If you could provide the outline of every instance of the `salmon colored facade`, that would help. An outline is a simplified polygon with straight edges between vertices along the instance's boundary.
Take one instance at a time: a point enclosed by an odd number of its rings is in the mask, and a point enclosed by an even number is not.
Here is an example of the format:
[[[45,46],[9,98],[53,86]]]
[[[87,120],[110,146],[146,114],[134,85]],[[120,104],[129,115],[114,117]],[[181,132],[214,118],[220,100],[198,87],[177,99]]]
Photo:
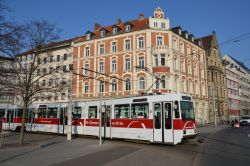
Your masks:
[[[73,94],[73,99],[77,101],[82,101],[87,98],[99,98],[101,92],[103,97],[116,97],[138,95],[145,92],[154,93],[161,93],[182,92],[190,94],[195,98],[195,105],[198,122],[205,122],[207,117],[207,87],[206,64],[205,52],[200,41],[193,39],[195,38],[179,28],[170,28],[169,19],[164,16],[164,12],[158,7],[154,12],[153,17],[145,18],[141,14],[139,19],[125,22],[118,20],[116,25],[102,27],[97,23],[93,32],[88,31],[85,36],[74,41],[73,56],[74,71],[78,74],[74,74],[72,89]],[[161,78],[161,83],[155,83],[155,79],[154,74]],[[142,70],[137,67],[146,67],[148,71]]]

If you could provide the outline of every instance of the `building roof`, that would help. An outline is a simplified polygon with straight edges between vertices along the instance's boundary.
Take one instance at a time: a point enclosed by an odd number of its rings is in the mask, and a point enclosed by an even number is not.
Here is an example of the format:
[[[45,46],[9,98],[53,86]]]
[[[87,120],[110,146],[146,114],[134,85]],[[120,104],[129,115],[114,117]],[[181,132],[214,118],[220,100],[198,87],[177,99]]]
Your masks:
[[[11,57],[1,56],[0,55],[0,60],[3,60],[14,61],[15,59]]]
[[[199,39],[201,40],[203,45],[206,50],[210,48],[212,41],[212,35],[207,35],[209,36],[206,36]]]
[[[244,65],[244,63],[239,61],[232,57],[233,56],[228,55],[231,59],[235,61],[239,66],[245,70],[250,74],[250,69]]]
[[[189,34],[187,30],[185,30],[183,31],[181,27],[182,26],[179,26],[171,28],[171,31],[174,32],[174,33],[179,35],[182,36],[182,37],[190,42],[191,42],[199,47],[203,48],[204,50],[204,45],[203,47],[202,42],[200,45],[199,40],[201,39],[195,39],[195,36],[193,34]],[[186,35],[187,33],[187,37],[186,39]],[[193,37],[193,42],[192,40]]]
[[[95,39],[102,38],[100,34],[101,30],[106,30],[105,36],[103,37],[107,37],[119,34],[127,33],[125,29],[126,24],[127,25],[131,25],[131,28],[129,32],[141,30],[149,28],[149,19],[147,18],[143,18],[143,19],[127,21],[125,22],[120,22],[117,24],[106,26],[101,27],[92,32],[93,35],[90,40]],[[75,42],[76,43],[77,43],[81,42],[86,41],[86,37],[84,36],[81,37],[73,41]],[[117,26],[118,30],[117,34],[113,34],[113,32],[112,31],[115,26],[116,28]]]
[[[46,49],[51,49],[59,47],[64,47],[62,46],[70,45],[72,41],[73,43],[73,41],[78,39],[81,37],[76,37],[74,38],[73,38],[65,40],[55,42],[51,42],[46,45],[40,49],[39,50],[39,51],[48,50]],[[30,54],[34,52],[34,49],[31,49],[26,51],[22,53],[21,54],[21,55],[25,55]]]

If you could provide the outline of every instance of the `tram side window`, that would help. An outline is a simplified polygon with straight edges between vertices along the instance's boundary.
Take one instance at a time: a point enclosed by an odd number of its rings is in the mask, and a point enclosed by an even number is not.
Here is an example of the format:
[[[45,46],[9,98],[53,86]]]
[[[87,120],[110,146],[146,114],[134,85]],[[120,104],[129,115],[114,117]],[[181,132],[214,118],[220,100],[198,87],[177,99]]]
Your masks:
[[[180,118],[180,114],[178,101],[175,101],[174,104],[174,110],[175,118]]]
[[[0,116],[2,119],[5,115],[5,110],[3,109],[4,110],[0,110]]]
[[[89,106],[88,114],[88,118],[97,118],[97,106]]]
[[[132,112],[132,118],[148,118],[149,112],[149,104],[147,103],[135,103],[137,104],[132,104],[131,110]]]
[[[17,109],[15,112],[15,117],[22,117],[23,111],[23,109]],[[27,111],[26,112],[27,114]]]
[[[154,111],[155,125],[155,129],[160,129],[161,127],[161,104],[160,103],[156,103],[155,105],[154,103]]]
[[[46,109],[44,108],[41,109],[41,108],[37,110],[38,119],[39,118],[46,118]]]
[[[115,105],[114,110],[116,120],[117,119],[121,118],[126,119],[130,118],[129,117],[129,114],[130,108],[129,104],[124,104],[120,105]]]
[[[165,128],[167,129],[171,129],[172,127],[171,111],[171,104],[169,103],[165,103]]]
[[[57,118],[57,108],[49,108],[48,111],[47,118]]]
[[[72,113],[72,117],[73,119],[77,119],[81,118],[81,107],[74,107],[74,109]]]

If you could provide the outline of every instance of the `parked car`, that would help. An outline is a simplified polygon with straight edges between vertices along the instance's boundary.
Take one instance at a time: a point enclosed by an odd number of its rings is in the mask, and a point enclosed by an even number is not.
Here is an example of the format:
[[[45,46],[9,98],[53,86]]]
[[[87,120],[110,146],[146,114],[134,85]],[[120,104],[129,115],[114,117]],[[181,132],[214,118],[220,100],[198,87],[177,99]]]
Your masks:
[[[245,116],[241,116],[240,121],[240,125],[242,126],[246,125],[250,125],[250,115],[243,115]]]

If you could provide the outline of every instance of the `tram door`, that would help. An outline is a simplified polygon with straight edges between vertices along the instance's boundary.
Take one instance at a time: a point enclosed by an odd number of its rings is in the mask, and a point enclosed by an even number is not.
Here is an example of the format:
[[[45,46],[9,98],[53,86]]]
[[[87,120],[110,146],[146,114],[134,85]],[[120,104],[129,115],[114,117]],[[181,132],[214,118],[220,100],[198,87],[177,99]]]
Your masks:
[[[67,125],[67,115],[66,117],[67,114],[66,107],[61,107],[63,108],[59,108],[59,133],[60,133],[64,134],[65,132],[65,125]]]
[[[14,114],[14,110],[7,110],[7,127],[6,125],[7,129],[7,130],[11,130],[11,123],[13,123]]]
[[[154,103],[153,108],[154,106],[154,132],[153,136],[154,142],[169,143],[173,143],[173,139],[172,120],[172,103],[170,102],[162,102],[160,103]]]
[[[111,118],[110,120],[111,114],[111,106],[109,105],[105,105],[103,106],[102,107],[102,136],[105,138],[110,138],[111,136],[111,120],[110,122]]]

